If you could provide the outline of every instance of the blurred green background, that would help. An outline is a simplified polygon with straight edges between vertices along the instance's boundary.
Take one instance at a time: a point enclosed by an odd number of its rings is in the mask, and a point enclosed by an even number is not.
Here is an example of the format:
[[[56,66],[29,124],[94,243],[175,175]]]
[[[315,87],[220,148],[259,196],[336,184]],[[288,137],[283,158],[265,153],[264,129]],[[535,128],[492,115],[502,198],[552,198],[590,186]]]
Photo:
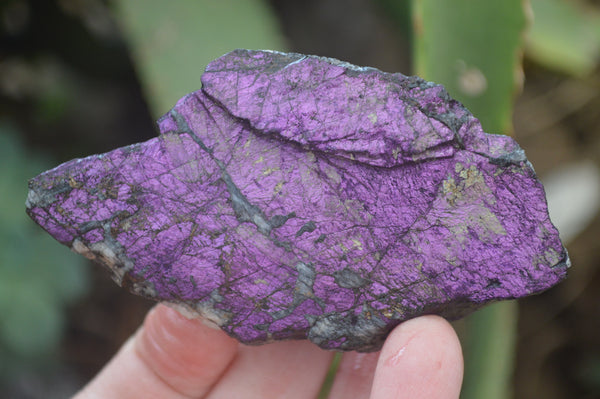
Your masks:
[[[600,0],[583,0],[231,0],[171,1],[147,0],[5,0],[0,3],[0,398],[60,398],[70,395],[96,373],[141,322],[151,304],[118,288],[104,271],[68,251],[33,224],[23,212],[28,178],[61,162],[151,138],[156,134],[154,119],[166,112],[182,95],[199,88],[203,68],[211,60],[235,48],[266,48],[327,56],[388,71],[415,74],[443,84],[475,114],[488,132],[511,134],[520,142],[547,187],[552,215],[567,245],[574,265],[566,282],[539,296],[491,306],[456,324],[465,352],[466,372],[463,398],[600,398],[600,219],[598,212],[600,193]]]

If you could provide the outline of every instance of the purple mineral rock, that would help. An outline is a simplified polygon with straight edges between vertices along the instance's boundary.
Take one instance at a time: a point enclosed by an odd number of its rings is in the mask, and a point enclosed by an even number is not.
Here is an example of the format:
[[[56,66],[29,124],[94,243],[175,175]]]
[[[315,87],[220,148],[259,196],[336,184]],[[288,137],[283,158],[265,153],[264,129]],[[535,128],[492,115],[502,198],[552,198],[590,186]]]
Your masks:
[[[148,141],[65,163],[30,180],[27,206],[29,215],[60,242],[107,267],[117,283],[137,294],[176,305],[215,323],[230,335],[249,345],[285,339],[307,339],[326,349],[369,351],[379,349],[388,332],[401,321],[423,314],[438,314],[453,320],[490,302],[540,293],[563,279],[569,266],[568,256],[548,215],[544,191],[522,149],[509,137],[484,133],[478,121],[441,86],[417,78],[354,66],[334,59],[266,51],[236,50],[210,63],[202,78],[202,89],[185,96],[159,121],[160,135]]]

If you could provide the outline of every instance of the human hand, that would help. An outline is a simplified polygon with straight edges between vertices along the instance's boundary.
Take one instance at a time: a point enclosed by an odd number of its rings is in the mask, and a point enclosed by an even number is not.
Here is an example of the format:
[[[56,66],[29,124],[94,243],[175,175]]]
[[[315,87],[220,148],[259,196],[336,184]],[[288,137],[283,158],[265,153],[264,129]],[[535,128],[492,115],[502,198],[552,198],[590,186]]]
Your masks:
[[[206,326],[201,320],[190,320],[164,305],[158,305],[149,312],[142,327],[92,381],[76,395],[74,399],[109,398],[211,398],[262,398],[316,398],[330,364],[333,353],[321,349],[307,341],[285,341],[262,346],[243,346],[222,331]],[[424,316],[401,323],[390,335],[379,353],[366,353],[348,352],[343,355],[329,398],[458,398],[462,381],[463,363],[459,341],[452,327],[443,319],[437,316]]]

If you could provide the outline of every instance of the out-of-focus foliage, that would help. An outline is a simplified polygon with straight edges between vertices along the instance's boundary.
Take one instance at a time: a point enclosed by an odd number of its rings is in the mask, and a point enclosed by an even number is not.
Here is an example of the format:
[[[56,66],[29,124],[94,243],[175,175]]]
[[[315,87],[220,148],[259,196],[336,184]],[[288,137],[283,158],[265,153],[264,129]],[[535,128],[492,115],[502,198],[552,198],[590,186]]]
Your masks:
[[[235,0],[201,1],[173,0],[168,2],[168,7],[162,0],[125,0],[116,2],[116,10],[126,37],[130,44],[136,66],[145,91],[146,98],[153,113],[157,117],[165,113],[184,95],[200,88],[200,78],[206,65],[223,54],[237,48],[281,50],[285,47],[276,22],[269,7],[261,0]]]
[[[30,220],[24,211],[24,200],[27,194],[27,179],[48,168],[49,163],[40,157],[27,153],[18,139],[17,132],[4,122],[0,121],[0,360],[0,380],[10,377],[21,369],[48,362],[56,349],[62,333],[65,306],[81,296],[87,290],[88,270],[83,259],[57,243]]]
[[[461,0],[448,1],[438,0],[413,0],[413,14],[414,38],[413,42],[415,73],[422,77],[444,85],[453,97],[464,103],[471,112],[481,121],[485,131],[492,133],[510,133],[512,112],[515,94],[521,83],[521,61],[522,41],[526,24],[526,19],[522,0],[489,0],[483,1]]]
[[[582,4],[578,1],[560,0],[530,0],[534,18],[534,22],[527,37],[526,55],[533,60],[549,68],[579,77],[586,76],[592,72],[600,60],[600,12]]]
[[[484,130],[491,133],[510,133],[512,129],[512,109],[514,105],[515,94],[521,83],[521,58],[526,21],[526,16],[522,0],[491,0],[474,2],[469,0],[413,0],[413,39],[415,72],[424,78],[444,85],[452,96],[462,102],[482,123]],[[489,306],[465,319],[464,324],[466,328],[462,338],[465,354],[465,378],[461,398],[477,398],[500,399],[509,397],[515,347],[517,307],[515,302],[504,302]]]
[[[380,5],[387,16],[394,21],[396,26],[399,31],[405,34],[410,38],[412,38],[411,21],[411,0],[376,0]]]

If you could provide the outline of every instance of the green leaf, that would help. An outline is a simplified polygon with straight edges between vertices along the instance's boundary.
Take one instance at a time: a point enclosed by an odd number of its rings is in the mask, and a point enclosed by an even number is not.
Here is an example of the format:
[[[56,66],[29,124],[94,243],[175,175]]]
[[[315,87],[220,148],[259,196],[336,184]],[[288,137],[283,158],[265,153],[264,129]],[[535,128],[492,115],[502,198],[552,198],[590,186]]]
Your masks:
[[[517,301],[510,301],[493,304],[471,315],[465,319],[466,332],[463,340],[465,363],[465,378],[461,395],[462,399],[473,398],[500,399],[512,397],[512,388],[511,382],[515,352],[518,311]]]
[[[452,96],[465,104],[472,113],[480,119],[485,130],[490,133],[510,133],[513,102],[515,94],[521,82],[521,66],[522,39],[526,25],[526,18],[522,0],[452,0],[413,0],[414,48],[415,73],[422,77],[444,85]]]
[[[596,67],[600,58],[600,12],[594,9],[586,8],[577,2],[561,0],[531,0],[534,17],[534,22],[527,38],[526,55],[533,60],[545,66],[575,76],[580,77],[590,74]]]
[[[514,96],[522,80],[520,55],[523,50],[523,38],[527,20],[522,0],[453,0],[413,0],[414,58],[416,72],[424,78],[444,85],[453,97],[462,102],[482,123],[484,130],[490,133],[508,133],[512,131],[511,121]],[[488,398],[497,399],[510,397],[517,314],[518,308],[514,302],[504,302],[489,306],[468,317],[465,323],[466,332],[462,338],[465,354],[465,376],[461,398]]]
[[[267,49],[280,50],[284,48],[283,38],[279,33],[275,19],[270,10],[264,2],[259,0],[235,0],[201,1],[173,0],[166,3],[160,0],[122,0],[116,2],[117,13],[126,37],[130,44],[136,66],[145,91],[145,96],[155,117],[162,115],[175,105],[176,101],[190,92],[200,88],[200,78],[206,65],[214,59],[236,48]]]
[[[327,399],[329,396],[334,383],[335,378],[340,366],[342,358],[342,354],[340,352],[336,352],[333,356],[329,369],[317,398],[320,399]]]

